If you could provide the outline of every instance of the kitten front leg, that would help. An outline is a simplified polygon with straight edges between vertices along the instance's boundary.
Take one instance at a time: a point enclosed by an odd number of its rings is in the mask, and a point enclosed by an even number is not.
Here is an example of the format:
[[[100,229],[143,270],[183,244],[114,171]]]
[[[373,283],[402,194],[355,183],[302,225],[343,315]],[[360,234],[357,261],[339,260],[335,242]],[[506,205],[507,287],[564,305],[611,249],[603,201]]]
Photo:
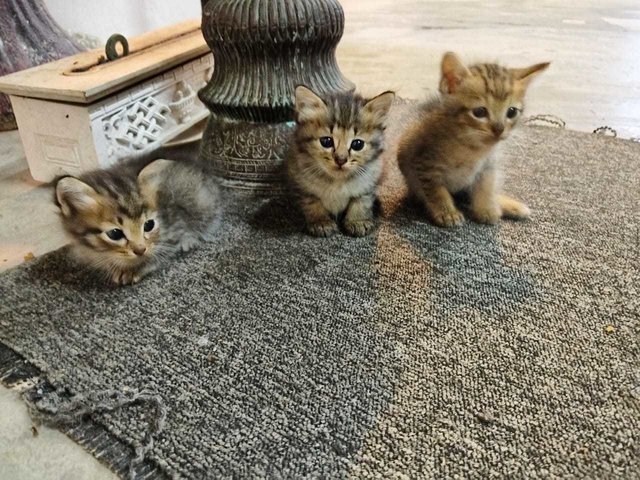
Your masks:
[[[444,227],[450,227],[462,224],[464,221],[464,215],[455,205],[454,199],[448,190],[443,185],[428,186],[422,190],[420,197],[424,204],[432,220],[437,226]]]
[[[307,229],[312,235],[319,237],[330,237],[338,231],[338,225],[327,210],[317,198],[313,197],[303,197],[301,200],[301,208],[305,218]]]
[[[142,276],[136,271],[128,270],[119,270],[114,272],[111,278],[112,283],[118,286],[122,286],[131,285],[137,283],[141,280]]]
[[[496,224],[500,219],[502,215],[502,210],[499,204],[496,192],[497,186],[497,173],[494,168],[488,168],[481,172],[471,190],[471,210],[474,220],[480,223],[491,224]]]
[[[112,283],[118,286],[124,286],[137,284],[145,277],[157,269],[157,265],[151,263],[138,269],[124,270],[118,270],[114,272],[111,278]]]
[[[374,220],[373,207],[376,200],[376,196],[374,192],[352,199],[348,206],[345,217],[344,227],[348,234],[357,237],[362,237],[371,233],[375,226]]]

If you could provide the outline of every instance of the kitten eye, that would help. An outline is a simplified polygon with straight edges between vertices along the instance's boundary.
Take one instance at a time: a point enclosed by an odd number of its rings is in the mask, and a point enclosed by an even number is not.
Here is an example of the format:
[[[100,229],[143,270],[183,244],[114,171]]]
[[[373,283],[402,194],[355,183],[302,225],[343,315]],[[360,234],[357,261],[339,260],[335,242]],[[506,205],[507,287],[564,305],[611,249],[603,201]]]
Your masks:
[[[472,110],[472,115],[477,118],[486,118],[488,115],[488,110],[484,107],[478,107]]]
[[[320,144],[325,148],[332,148],[334,145],[333,138],[331,137],[321,137],[320,140]]]
[[[123,239],[125,237],[124,232],[120,229],[116,228],[106,232],[106,234],[111,240],[116,241]]]
[[[147,220],[144,225],[144,231],[146,232],[150,232],[154,229],[155,225],[155,221],[152,219],[148,220]]]
[[[507,118],[512,119],[516,117],[518,115],[519,111],[516,107],[510,107],[507,111]]]
[[[359,151],[363,149],[365,145],[365,143],[363,140],[359,139],[354,139],[351,143],[351,149],[355,151]]]

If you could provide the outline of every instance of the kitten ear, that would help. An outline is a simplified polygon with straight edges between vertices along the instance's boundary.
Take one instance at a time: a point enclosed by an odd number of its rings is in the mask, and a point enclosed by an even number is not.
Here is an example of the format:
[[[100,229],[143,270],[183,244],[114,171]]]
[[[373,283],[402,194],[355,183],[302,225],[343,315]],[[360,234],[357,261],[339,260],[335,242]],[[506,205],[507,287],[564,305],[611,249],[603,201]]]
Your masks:
[[[443,55],[441,66],[441,70],[442,76],[440,84],[440,91],[444,94],[451,94],[455,92],[460,84],[470,73],[469,69],[465,66],[459,57],[454,52],[448,52]]]
[[[140,189],[143,196],[149,199],[155,198],[156,195],[164,178],[163,172],[175,162],[171,160],[160,159],[152,162],[142,169],[137,178]]]
[[[546,62],[533,65],[528,67],[516,69],[510,69],[511,74],[513,75],[515,79],[521,83],[526,88],[532,80],[549,67],[550,62]]]
[[[95,208],[98,204],[97,198],[99,195],[92,187],[81,181],[73,177],[63,177],[56,183],[56,198],[62,213],[66,217],[70,217],[74,211],[84,212]]]
[[[310,89],[301,85],[295,88],[295,106],[296,120],[299,124],[304,122],[328,115],[328,108],[324,101]]]
[[[364,107],[364,112],[371,124],[378,125],[383,123],[390,108],[395,98],[395,92],[387,91],[375,97],[367,102]]]

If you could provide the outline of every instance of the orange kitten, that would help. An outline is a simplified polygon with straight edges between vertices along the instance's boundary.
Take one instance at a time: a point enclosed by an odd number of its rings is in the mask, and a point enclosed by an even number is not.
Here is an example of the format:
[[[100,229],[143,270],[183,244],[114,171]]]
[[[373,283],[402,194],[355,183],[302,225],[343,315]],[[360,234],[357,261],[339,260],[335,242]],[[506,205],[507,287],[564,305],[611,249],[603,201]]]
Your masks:
[[[524,108],[524,96],[531,80],[548,67],[549,63],[543,63],[520,69],[509,69],[493,64],[478,64],[468,67],[452,52],[444,54],[441,66],[440,97],[424,105],[422,118],[402,135],[398,151],[398,162],[410,190],[424,205],[432,221],[438,226],[447,227],[457,225],[464,221],[464,215],[455,204],[453,194],[467,192],[470,198],[470,211],[473,221],[494,224],[502,217],[521,219],[531,215],[528,207],[515,199],[499,194],[500,167],[495,148],[499,142],[508,137],[512,129],[516,126]]]

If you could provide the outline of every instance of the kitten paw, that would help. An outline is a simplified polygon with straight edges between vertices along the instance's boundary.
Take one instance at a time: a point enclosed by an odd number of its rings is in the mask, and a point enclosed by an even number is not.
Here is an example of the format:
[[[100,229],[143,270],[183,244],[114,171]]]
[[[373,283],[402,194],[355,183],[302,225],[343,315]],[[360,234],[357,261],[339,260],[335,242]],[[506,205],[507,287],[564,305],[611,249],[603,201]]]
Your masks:
[[[321,222],[310,224],[309,223],[307,227],[310,234],[317,237],[329,237],[335,234],[338,230],[338,226],[335,221],[324,221],[326,222]]]
[[[190,251],[198,245],[199,241],[195,236],[185,236],[181,241],[180,245],[180,249],[185,253]]]
[[[142,276],[136,273],[129,271],[125,271],[119,272],[114,273],[111,280],[115,285],[120,286],[132,285],[137,283],[141,280]]]
[[[359,220],[355,221],[347,221],[344,225],[346,232],[350,235],[357,237],[361,237],[365,236],[369,234],[374,230],[375,224],[372,220]]]
[[[500,208],[496,205],[490,205],[492,206],[477,207],[472,210],[474,220],[479,223],[488,224],[492,225],[498,223],[502,215]]]
[[[436,212],[432,215],[434,223],[438,226],[443,227],[451,227],[459,225],[463,223],[465,219],[463,213],[457,209],[451,210],[444,210]]]

